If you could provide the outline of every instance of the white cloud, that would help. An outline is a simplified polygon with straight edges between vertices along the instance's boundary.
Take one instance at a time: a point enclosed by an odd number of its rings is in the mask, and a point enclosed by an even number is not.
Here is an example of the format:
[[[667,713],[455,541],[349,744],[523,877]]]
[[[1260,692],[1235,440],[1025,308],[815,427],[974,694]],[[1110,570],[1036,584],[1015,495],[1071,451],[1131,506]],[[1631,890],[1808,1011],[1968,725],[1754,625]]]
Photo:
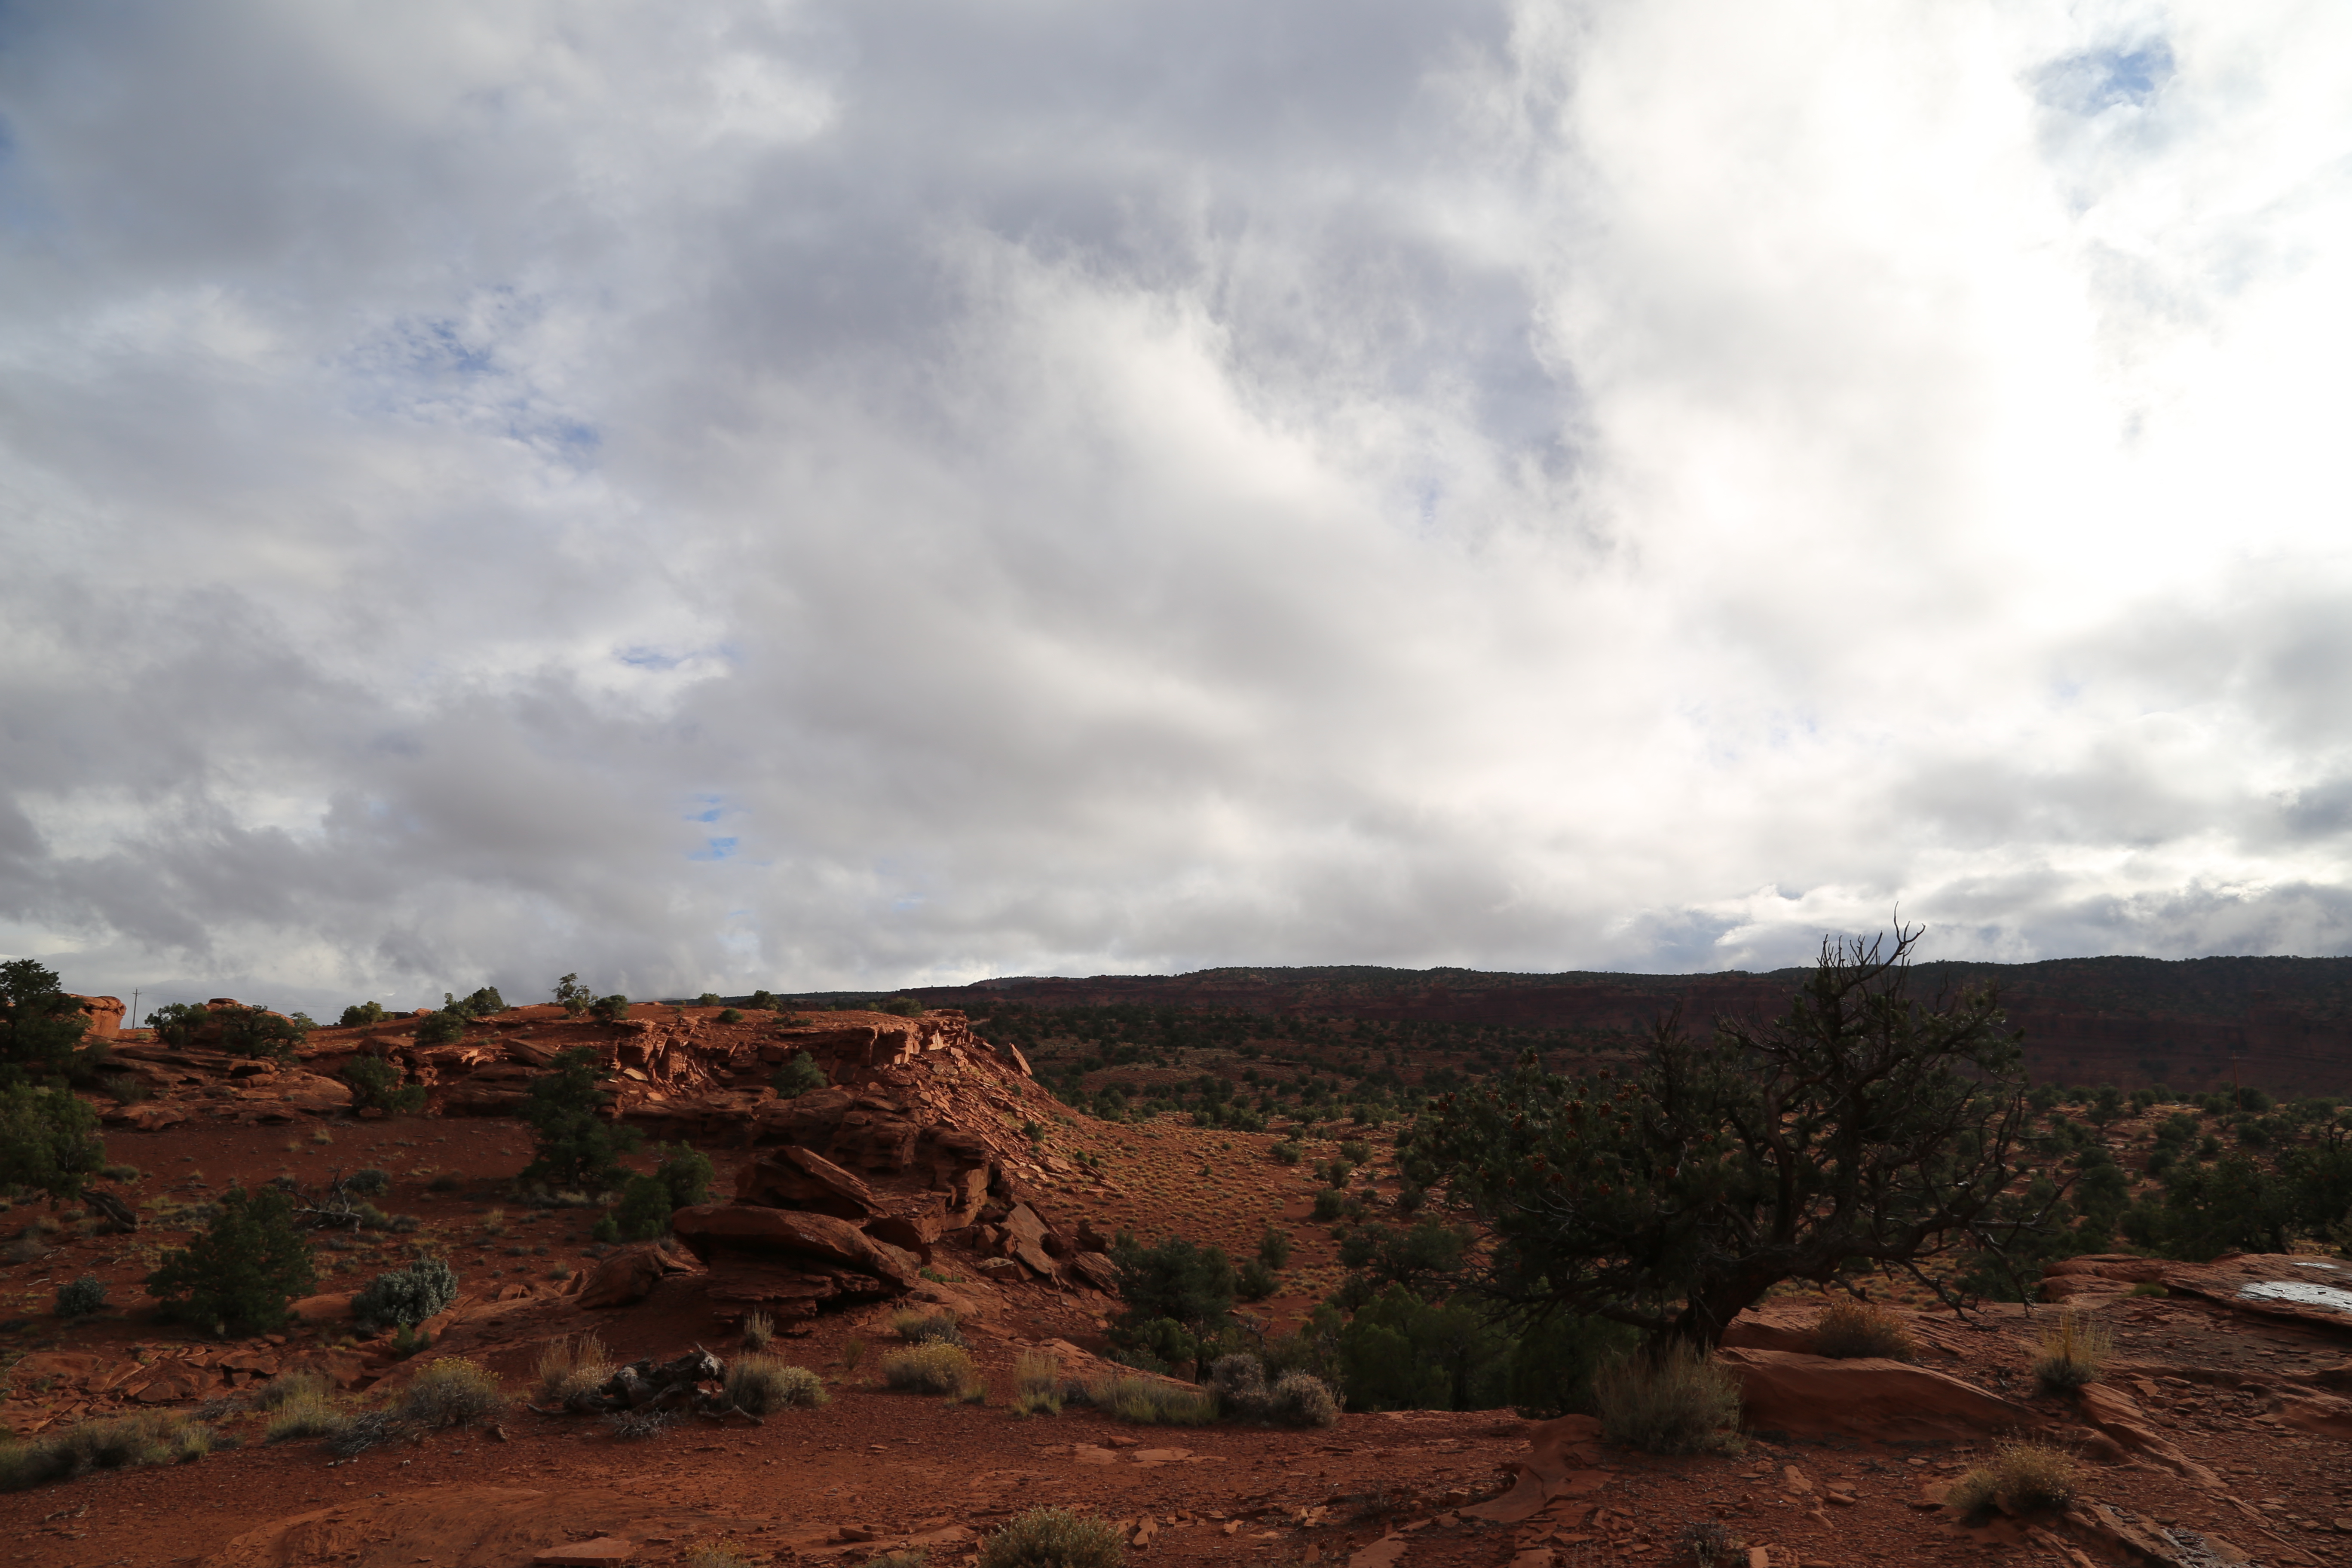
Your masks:
[[[293,7],[16,12],[0,24],[0,946],[58,955],[76,987],[410,1001],[488,980],[526,994],[569,968],[644,993],[1265,961],[1666,967],[1778,963],[1902,905],[1948,953],[2345,950],[2352,754],[2342,710],[2345,508],[2329,456],[2342,412],[2352,24],[2329,6],[1389,5],[1172,8],[741,6]]]

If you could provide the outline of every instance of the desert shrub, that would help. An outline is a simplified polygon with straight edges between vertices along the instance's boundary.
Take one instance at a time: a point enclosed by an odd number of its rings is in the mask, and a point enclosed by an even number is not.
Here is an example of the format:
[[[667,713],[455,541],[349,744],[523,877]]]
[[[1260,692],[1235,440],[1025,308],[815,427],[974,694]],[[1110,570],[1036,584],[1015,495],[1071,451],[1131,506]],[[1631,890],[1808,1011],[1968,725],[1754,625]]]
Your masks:
[[[389,1114],[411,1114],[424,1109],[427,1093],[422,1085],[404,1086],[400,1068],[380,1056],[362,1053],[343,1068],[338,1075],[352,1090],[354,1109],[379,1109]]]
[[[0,1187],[33,1188],[62,1201],[79,1197],[86,1182],[108,1163],[95,1110],[67,1089],[0,1083]]]
[[[1216,1400],[1221,1415],[1230,1420],[1262,1420],[1267,1417],[1268,1392],[1263,1365],[1257,1357],[1246,1352],[1235,1352],[1216,1358],[1208,1370],[1206,1386]]]
[[[746,1005],[755,1010],[771,1011],[778,1007],[777,998],[768,990],[762,988],[754,992],[747,1001]]]
[[[0,1491],[16,1490],[73,1478],[93,1470],[187,1462],[205,1456],[216,1444],[212,1431],[185,1412],[151,1412],[83,1422],[53,1436],[27,1444],[0,1447]]]
[[[1087,1386],[1087,1401],[1117,1420],[1141,1425],[1201,1426],[1213,1422],[1217,1413],[1216,1400],[1209,1392],[1150,1377],[1120,1376],[1099,1380]]]
[[[1286,1266],[1292,1252],[1292,1238],[1289,1234],[1269,1224],[1264,1232],[1256,1256],[1269,1269],[1279,1270]]]
[[[783,1063],[772,1079],[772,1086],[780,1098],[791,1099],[812,1090],[827,1087],[831,1081],[824,1069],[807,1051],[801,1051]]]
[[[934,1340],[892,1351],[882,1359],[881,1371],[886,1385],[893,1390],[943,1394],[961,1394],[977,1376],[971,1355],[961,1344]]]
[[[1675,1542],[1680,1554],[1697,1568],[1718,1568],[1746,1558],[1745,1543],[1718,1520],[1700,1520],[1687,1522]]]
[[[959,1345],[966,1343],[961,1333],[957,1316],[951,1311],[926,1312],[908,1310],[895,1312],[890,1319],[890,1330],[901,1340],[909,1343],[940,1342]]]
[[[716,1021],[723,1025],[733,1025],[742,1023],[744,1016],[740,1010],[730,1006],[719,1013]]]
[[[1370,1145],[1363,1140],[1351,1139],[1341,1142],[1339,1147],[1340,1159],[1353,1166],[1360,1166],[1370,1163],[1371,1156]]]
[[[600,1389],[612,1376],[614,1367],[598,1335],[592,1331],[575,1337],[561,1337],[543,1346],[535,1363],[534,1373],[541,1400],[558,1405]]]
[[[347,1191],[365,1195],[377,1195],[388,1191],[391,1184],[390,1173],[380,1167],[364,1167],[341,1178],[341,1184]]]
[[[2044,1393],[2073,1394],[2098,1377],[2103,1363],[2113,1352],[2112,1333],[2087,1312],[2063,1307],[2055,1322],[2040,1338],[2032,1371]]]
[[[1273,1144],[1269,1150],[1270,1156],[1280,1164],[1294,1166],[1300,1163],[1304,1156],[1303,1147],[1293,1140],[1285,1140]]]
[[[605,1189],[622,1172],[618,1160],[641,1142],[637,1131],[605,1121],[601,1112],[609,1096],[606,1071],[594,1047],[582,1047],[558,1053],[548,1070],[533,1081],[520,1117],[533,1128],[536,1142],[535,1159],[520,1174],[524,1182],[542,1182],[558,1188],[594,1191]]]
[[[1297,1427],[1325,1427],[1336,1424],[1339,1412],[1339,1401],[1329,1386],[1312,1373],[1296,1370],[1278,1378],[1268,1391],[1268,1416],[1278,1425]]]
[[[671,1426],[676,1418],[674,1412],[652,1408],[617,1410],[607,1413],[604,1418],[605,1425],[617,1440],[635,1441],[648,1439],[658,1436]]]
[[[877,1002],[875,1010],[900,1016],[914,1017],[921,1016],[926,1010],[923,1004],[919,1000],[910,996],[899,995]]]
[[[1671,1342],[1659,1352],[1633,1354],[1601,1369],[1592,1379],[1603,1435],[1612,1442],[1659,1455],[1736,1452],[1741,1447],[1738,1432],[1741,1405],[1739,1384],[1735,1375],[1692,1344]]]
[[[347,1027],[362,1026],[383,1021],[388,1016],[385,1009],[373,999],[363,1003],[348,1005],[343,1009],[339,1020],[339,1026]]]
[[[741,1338],[747,1349],[754,1352],[764,1351],[772,1339],[774,1331],[774,1321],[772,1315],[762,1310],[753,1310],[746,1315],[741,1325]]]
[[[421,1258],[402,1268],[381,1273],[352,1300],[352,1315],[362,1328],[373,1331],[387,1327],[412,1327],[446,1310],[457,1295],[458,1277],[445,1258]]]
[[[348,1459],[373,1447],[410,1435],[412,1428],[396,1407],[382,1407],[352,1414],[337,1429],[327,1436],[326,1446],[330,1453],[341,1459]]]
[[[1063,1405],[1060,1359],[1048,1353],[1024,1351],[1017,1357],[1014,1369],[1014,1415],[1024,1416],[1036,1414],[1059,1415]]]
[[[1878,1305],[1843,1298],[1826,1307],[1814,1324],[1811,1342],[1815,1354],[1836,1359],[1884,1358],[1910,1361],[1916,1355],[1916,1340],[1908,1327],[1896,1313]]]
[[[487,1419],[498,1412],[505,1403],[497,1377],[474,1361],[460,1357],[439,1357],[426,1366],[402,1390],[396,1409],[403,1419],[428,1428],[469,1426]]]
[[[238,1334],[272,1330],[284,1321],[288,1300],[314,1288],[316,1276],[310,1247],[293,1224],[291,1200],[284,1190],[271,1185],[251,1194],[234,1186],[222,1195],[208,1230],[187,1247],[166,1253],[163,1265],[147,1277],[146,1287],[168,1315],[194,1324]]]
[[[2074,1500],[2080,1489],[2080,1465],[2067,1450],[2039,1442],[2019,1441],[2002,1444],[1990,1465],[1974,1468],[1952,1484],[1946,1495],[1946,1504],[1969,1519],[1980,1519],[1997,1509],[2014,1514],[2063,1506]]]
[[[2168,1288],[2158,1281],[2143,1281],[2134,1285],[2126,1295],[2135,1298],[2164,1298],[2169,1295]]]
[[[588,1011],[597,1021],[612,1025],[627,1021],[630,1004],[625,994],[612,994],[595,999],[589,1006]]]
[[[1236,1294],[1243,1301],[1260,1302],[1276,1294],[1279,1288],[1279,1277],[1260,1259],[1252,1258],[1245,1261],[1235,1273]]]
[[[726,1370],[725,1386],[730,1402],[749,1414],[763,1415],[791,1407],[819,1407],[828,1403],[828,1395],[818,1374],[806,1368],[788,1363],[780,1357],[754,1352],[737,1356]]]
[[[686,1568],[753,1568],[757,1559],[741,1547],[732,1542],[719,1542],[698,1547],[690,1552],[686,1561]],[[868,1565],[878,1562],[882,1559],[868,1559]]]
[[[1339,1219],[1346,1210],[1346,1195],[1339,1190],[1328,1186],[1318,1191],[1313,1201],[1312,1217],[1318,1222],[1328,1223]]]
[[[340,1432],[350,1418],[348,1413],[339,1410],[323,1392],[305,1392],[301,1396],[285,1400],[277,1405],[265,1428],[264,1443],[272,1444],[332,1436]]]
[[[1082,1515],[1063,1508],[1045,1507],[1031,1510],[1011,1520],[985,1541],[975,1568],[1116,1568],[1126,1560],[1121,1531],[1110,1521]]]
[[[87,1274],[57,1288],[55,1297],[55,1312],[58,1317],[70,1320],[94,1316],[104,1309],[108,1293],[106,1284],[95,1276]]]

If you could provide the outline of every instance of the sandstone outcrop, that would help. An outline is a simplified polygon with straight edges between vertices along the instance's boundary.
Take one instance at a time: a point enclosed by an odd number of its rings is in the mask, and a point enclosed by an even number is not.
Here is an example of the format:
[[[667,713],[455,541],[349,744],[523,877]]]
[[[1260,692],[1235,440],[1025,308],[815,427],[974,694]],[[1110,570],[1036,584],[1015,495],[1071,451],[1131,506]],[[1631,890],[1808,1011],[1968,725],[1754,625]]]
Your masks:
[[[1800,1352],[1732,1347],[1719,1351],[1719,1360],[1739,1377],[1750,1426],[1801,1436],[1834,1434],[1912,1440],[1964,1438],[2036,1426],[2040,1420],[2032,1409],[1939,1372],[1906,1363],[1873,1358],[1833,1360]]]

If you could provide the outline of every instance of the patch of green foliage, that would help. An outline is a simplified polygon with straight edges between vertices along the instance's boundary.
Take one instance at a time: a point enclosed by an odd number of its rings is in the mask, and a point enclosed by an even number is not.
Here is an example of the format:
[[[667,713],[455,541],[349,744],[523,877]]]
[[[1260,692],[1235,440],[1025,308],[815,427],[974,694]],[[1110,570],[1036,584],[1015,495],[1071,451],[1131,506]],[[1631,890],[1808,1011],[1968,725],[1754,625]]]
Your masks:
[[[619,1161],[642,1141],[637,1131],[614,1122],[602,1114],[610,1099],[607,1072],[595,1047],[583,1046],[557,1054],[547,1071],[534,1080],[519,1115],[535,1131],[536,1158],[520,1175],[524,1183],[541,1182],[555,1188],[593,1193],[607,1189],[624,1173]]]
[[[208,1230],[187,1247],[166,1254],[163,1265],[147,1277],[146,1287],[170,1317],[217,1331],[238,1334],[266,1331],[283,1323],[288,1301],[314,1289],[316,1277],[310,1247],[294,1225],[291,1200],[282,1189],[271,1186],[250,1193],[234,1186],[222,1195]]]

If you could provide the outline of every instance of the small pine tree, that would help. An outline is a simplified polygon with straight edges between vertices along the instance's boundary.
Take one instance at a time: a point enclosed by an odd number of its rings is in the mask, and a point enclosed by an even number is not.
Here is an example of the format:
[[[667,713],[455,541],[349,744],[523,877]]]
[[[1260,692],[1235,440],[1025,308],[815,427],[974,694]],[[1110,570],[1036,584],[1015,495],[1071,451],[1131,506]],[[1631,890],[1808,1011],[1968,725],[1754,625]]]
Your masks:
[[[831,1081],[824,1069],[807,1051],[802,1051],[786,1061],[772,1079],[772,1086],[781,1098],[791,1099],[814,1089],[827,1087]]]
[[[666,1143],[656,1146],[660,1158],[654,1177],[663,1184],[672,1208],[690,1206],[705,1202],[716,1170],[709,1158],[684,1142],[673,1146]]]
[[[338,1074],[352,1091],[354,1110],[381,1109],[388,1114],[412,1114],[424,1109],[427,1094],[423,1085],[403,1085],[401,1070],[382,1057],[362,1053]]]
[[[464,1016],[453,1010],[446,1009],[425,1014],[418,1019],[415,1039],[420,1047],[455,1043],[463,1037],[466,1020]]]
[[[0,1087],[0,1185],[37,1189],[62,1201],[79,1196],[85,1183],[107,1164],[105,1147],[97,1131],[98,1118],[89,1105],[63,1088],[38,1088],[20,1083]]]
[[[553,999],[568,1015],[575,1016],[587,1010],[594,999],[590,988],[579,983],[577,972],[562,976],[552,989]]]
[[[291,1200],[283,1190],[268,1186],[252,1194],[233,1186],[221,1197],[218,1212],[205,1234],[184,1248],[167,1253],[163,1265],[146,1279],[147,1289],[171,1317],[227,1333],[250,1333],[274,1329],[283,1322],[289,1300],[313,1289],[317,1278],[309,1247],[293,1225]]]
[[[599,1114],[608,1097],[604,1086],[608,1075],[593,1047],[583,1047],[559,1053],[548,1071],[533,1082],[520,1117],[533,1127],[537,1141],[536,1157],[521,1174],[523,1181],[543,1181],[558,1187],[593,1192],[606,1187],[622,1173],[618,1159],[635,1148],[642,1137],[635,1130],[615,1125]]]
[[[611,1216],[619,1239],[629,1241],[650,1240],[667,1232],[673,1209],[668,1187],[655,1175],[631,1175],[624,1187],[621,1200]]]

